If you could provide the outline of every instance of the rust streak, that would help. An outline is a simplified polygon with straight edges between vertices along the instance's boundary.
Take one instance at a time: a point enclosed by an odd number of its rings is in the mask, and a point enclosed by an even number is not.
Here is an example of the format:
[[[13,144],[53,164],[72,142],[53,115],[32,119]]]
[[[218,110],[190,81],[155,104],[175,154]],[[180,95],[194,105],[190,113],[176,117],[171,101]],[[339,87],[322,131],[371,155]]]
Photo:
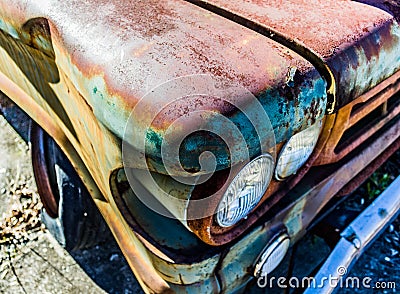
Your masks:
[[[335,108],[336,96],[336,84],[334,76],[330,68],[324,60],[315,52],[300,41],[289,38],[280,32],[246,17],[240,15],[224,8],[202,0],[184,0],[186,1],[213,12],[267,37],[287,47],[307,59],[318,71],[327,83],[327,90],[328,98],[327,113],[329,114],[333,112]]]

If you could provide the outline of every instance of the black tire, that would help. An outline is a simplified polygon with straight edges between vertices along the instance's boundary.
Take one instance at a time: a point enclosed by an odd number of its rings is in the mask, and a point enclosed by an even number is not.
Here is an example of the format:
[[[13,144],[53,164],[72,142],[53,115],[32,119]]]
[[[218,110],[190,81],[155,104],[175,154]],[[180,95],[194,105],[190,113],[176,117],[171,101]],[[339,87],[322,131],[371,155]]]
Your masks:
[[[110,236],[110,232],[104,220],[94,202],[70,162],[52,138],[47,135],[39,126],[33,126],[31,134],[35,138],[31,138],[32,146],[32,156],[36,180],[40,196],[45,207],[49,197],[53,197],[57,204],[56,211],[47,213],[46,207],[42,209],[41,220],[50,232],[60,244],[61,246],[70,251],[91,247],[107,240]],[[48,181],[50,184],[51,191],[41,188],[43,179],[43,173],[37,173],[38,166],[44,164],[47,171]],[[37,152],[42,152],[43,156],[41,162],[38,162]],[[37,150],[42,147],[45,150]],[[48,194],[52,192],[53,196]]]

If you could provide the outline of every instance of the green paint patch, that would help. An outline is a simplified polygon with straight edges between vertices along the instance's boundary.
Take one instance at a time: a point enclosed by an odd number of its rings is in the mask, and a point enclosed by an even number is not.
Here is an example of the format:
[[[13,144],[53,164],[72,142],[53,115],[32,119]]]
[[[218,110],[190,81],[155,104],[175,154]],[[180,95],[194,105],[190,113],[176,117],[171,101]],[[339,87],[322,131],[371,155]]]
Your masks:
[[[154,146],[155,150],[161,150],[162,141],[163,141],[162,137],[157,133],[154,131],[150,129],[148,129],[146,133],[146,147],[147,147],[149,143]]]

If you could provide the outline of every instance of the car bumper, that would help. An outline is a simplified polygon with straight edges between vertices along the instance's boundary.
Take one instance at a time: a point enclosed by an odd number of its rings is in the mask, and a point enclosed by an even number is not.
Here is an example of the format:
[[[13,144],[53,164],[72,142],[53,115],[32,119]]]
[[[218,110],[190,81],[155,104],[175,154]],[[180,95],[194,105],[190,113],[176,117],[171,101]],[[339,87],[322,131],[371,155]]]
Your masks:
[[[400,211],[400,175],[394,182],[341,233],[341,238],[314,278],[316,282],[310,284],[308,288],[305,292],[306,294],[319,293],[332,293],[336,288],[334,283],[329,283],[329,279],[335,281],[336,285],[344,285],[340,281],[344,280],[349,269],[364,251],[384,230],[389,223],[396,218]],[[323,283],[320,281],[326,281]]]
[[[196,293],[229,293],[236,292],[253,279],[254,268],[261,254],[267,245],[275,238],[277,233],[284,231],[290,237],[291,246],[304,236],[318,214],[327,204],[348,182],[382,156],[389,156],[386,151],[390,149],[392,154],[400,145],[400,120],[397,118],[384,130],[372,140],[343,160],[340,165],[334,164],[311,169],[306,177],[287,195],[264,216],[251,231],[237,241],[227,246],[223,246],[218,254],[214,255],[209,263],[214,265],[208,267],[209,274],[204,276],[204,267],[202,278],[191,277],[190,282],[185,278],[186,272],[191,273],[202,270],[198,266],[207,264],[207,260],[194,264],[187,262],[178,265],[171,261],[167,262],[159,257],[152,258],[154,267],[167,282],[175,292]],[[359,240],[359,249],[347,240],[349,229],[344,231],[343,238],[325,264],[318,275],[335,274],[338,264],[349,267],[361,253],[365,247],[369,245],[385,226],[398,213],[400,202],[396,197],[399,193],[400,180],[398,178],[374,205],[367,208],[351,226]],[[179,267],[180,282],[173,277],[177,275],[176,267]],[[367,219],[368,226],[364,226]]]

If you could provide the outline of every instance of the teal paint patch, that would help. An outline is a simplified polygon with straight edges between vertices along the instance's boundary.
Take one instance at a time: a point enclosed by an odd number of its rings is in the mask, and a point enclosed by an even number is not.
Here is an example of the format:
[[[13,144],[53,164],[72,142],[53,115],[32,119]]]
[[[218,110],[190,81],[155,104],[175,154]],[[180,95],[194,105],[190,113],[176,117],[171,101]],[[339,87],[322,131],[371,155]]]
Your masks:
[[[156,132],[152,130],[148,129],[146,133],[146,155],[147,153],[147,149],[153,153],[155,151],[161,155],[161,148],[163,140],[162,136]]]
[[[209,131],[198,131],[190,134],[184,139],[179,147],[180,163],[185,170],[195,173],[201,170],[199,159],[202,153],[208,151],[214,154],[216,165],[216,170],[221,170],[260,155],[262,151],[274,146],[269,145],[273,135],[277,143],[285,142],[293,135],[309,127],[324,116],[327,102],[326,89],[326,82],[316,73],[312,73],[310,77],[293,78],[298,83],[291,87],[286,85],[287,89],[283,90],[279,88],[269,89],[257,96],[262,109],[248,109],[247,115],[241,111],[237,110],[228,114],[223,114],[238,130],[245,142],[245,146],[240,144],[241,138],[230,136],[230,142],[226,142],[217,134],[233,134],[231,127],[225,121],[209,119]],[[161,146],[163,142],[163,131],[148,130],[146,134],[146,155],[152,159],[154,168],[162,166]],[[249,111],[254,113],[265,110],[271,122],[272,128],[267,128],[258,133],[248,117]],[[261,146],[268,146],[264,150]],[[158,172],[164,172],[163,168]]]

